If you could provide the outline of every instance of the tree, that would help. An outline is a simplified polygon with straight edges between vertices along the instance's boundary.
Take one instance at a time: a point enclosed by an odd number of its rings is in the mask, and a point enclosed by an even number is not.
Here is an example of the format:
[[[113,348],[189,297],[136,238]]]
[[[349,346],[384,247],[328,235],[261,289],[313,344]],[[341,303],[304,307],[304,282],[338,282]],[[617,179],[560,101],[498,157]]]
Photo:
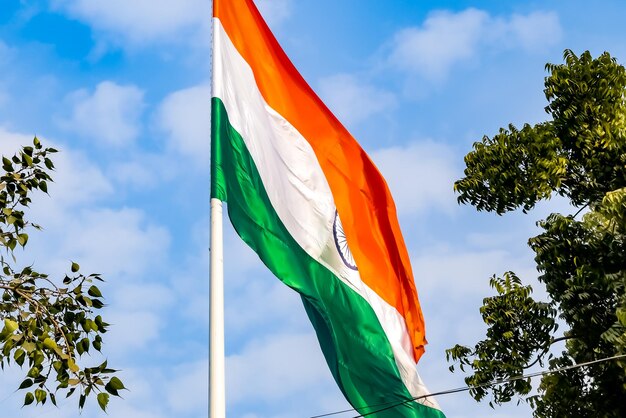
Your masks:
[[[508,402],[515,398],[529,401],[536,417],[626,417],[626,359],[612,360],[543,376],[534,395],[531,379],[522,379],[501,385],[487,385],[492,381],[520,376],[533,365],[547,363],[550,370],[626,354],[626,69],[606,52],[594,59],[588,51],[579,56],[566,49],[563,65],[546,64],[548,75],[545,80],[546,111],[552,119],[532,126],[526,123],[520,130],[511,124],[492,138],[485,136],[465,158],[465,176],[454,184],[460,203],[470,203],[478,209],[502,214],[520,208],[526,214],[541,200],[556,195],[565,196],[577,210],[574,214],[552,214],[536,223],[543,231],[528,241],[534,253],[540,281],[546,288],[549,300],[545,302],[533,300],[531,286],[525,285],[512,271],[490,279],[496,295],[485,298],[480,313],[488,328],[486,338],[472,347],[457,345],[446,351],[448,357],[462,369],[469,368],[473,373],[464,380],[474,388],[469,392],[478,402],[491,394],[491,405]],[[558,333],[559,326],[566,328],[562,334]],[[564,345],[560,352],[555,348]]]
[[[59,280],[55,280],[47,275],[34,270],[33,266],[17,267],[17,260],[14,254],[16,247],[25,247],[28,242],[28,229],[40,230],[40,226],[28,220],[25,212],[31,202],[31,194],[38,190],[47,193],[48,182],[52,181],[49,173],[55,169],[51,157],[57,151],[52,148],[44,148],[36,137],[32,146],[26,146],[11,158],[3,157],[0,181],[0,248],[0,287],[0,357],[0,365],[3,369],[12,362],[28,370],[18,389],[26,390],[24,405],[43,404],[49,399],[56,406],[59,391],[68,397],[77,392],[79,396],[78,407],[82,409],[88,396],[94,393],[101,408],[105,411],[110,395],[118,396],[124,386],[120,379],[112,375],[117,371],[108,367],[107,362],[91,367],[81,367],[81,356],[92,349],[100,352],[102,345],[102,336],[110,325],[94,312],[104,307],[103,296],[96,283],[103,281],[99,274],[82,275],[78,263],[71,263],[69,274]]]

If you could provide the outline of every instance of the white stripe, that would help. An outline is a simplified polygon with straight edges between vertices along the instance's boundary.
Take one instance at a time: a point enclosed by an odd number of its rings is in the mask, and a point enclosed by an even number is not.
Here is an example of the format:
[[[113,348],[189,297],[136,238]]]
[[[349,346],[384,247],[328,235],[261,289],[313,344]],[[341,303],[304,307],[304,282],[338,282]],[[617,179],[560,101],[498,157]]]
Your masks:
[[[219,19],[214,18],[214,36],[218,51],[213,51],[213,95],[221,99],[226,109],[231,125],[242,137],[256,165],[272,206],[289,232],[300,246],[314,259],[322,264],[369,302],[390,342],[401,377],[411,394],[416,397],[429,393],[416,372],[412,346],[404,319],[396,309],[385,301],[362,281],[358,272],[347,267],[342,260],[336,248],[333,236],[333,223],[336,209],[332,193],[312,148],[303,136],[286,120],[266,103],[257,87],[252,69],[232,44]],[[434,399],[427,399],[422,402],[432,407],[439,408]]]

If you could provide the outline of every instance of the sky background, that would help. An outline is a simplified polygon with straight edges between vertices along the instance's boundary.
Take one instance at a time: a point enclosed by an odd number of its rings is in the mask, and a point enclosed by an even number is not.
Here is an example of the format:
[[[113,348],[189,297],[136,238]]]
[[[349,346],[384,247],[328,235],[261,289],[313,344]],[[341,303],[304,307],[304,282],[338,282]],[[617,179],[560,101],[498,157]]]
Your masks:
[[[38,135],[45,145],[60,148],[49,196],[38,196],[32,206],[31,218],[44,227],[17,256],[21,265],[33,263],[39,271],[62,275],[73,259],[86,272],[100,272],[108,282],[102,288],[109,305],[104,314],[112,325],[102,350],[131,391],[111,401],[109,416],[125,418],[205,417],[207,412],[210,69],[210,2],[206,0],[0,0],[0,153],[9,154]],[[449,373],[444,350],[457,343],[474,344],[485,332],[477,309],[489,292],[488,277],[513,269],[528,283],[536,283],[533,257],[525,242],[536,232],[535,222],[551,211],[570,211],[565,202],[554,199],[527,215],[515,213],[500,217],[457,205],[451,185],[462,175],[464,157],[474,142],[511,122],[517,125],[545,121],[543,86],[545,62],[561,63],[565,47],[580,53],[588,48],[595,56],[606,50],[622,62],[626,55],[625,3],[617,1],[562,1],[256,0],[275,34],[301,73],[371,155],[392,188],[412,263],[430,342],[418,368],[432,392],[463,386],[463,375]],[[227,410],[230,418],[302,418],[347,408],[327,368],[298,296],[269,274],[226,223],[225,254]],[[78,417],[76,398],[60,402],[60,408],[21,408],[23,392],[14,392],[26,371],[11,368],[0,375],[0,417]],[[492,409],[462,393],[438,398],[447,417],[528,417],[530,409],[523,404]],[[105,417],[91,399],[81,417]]]

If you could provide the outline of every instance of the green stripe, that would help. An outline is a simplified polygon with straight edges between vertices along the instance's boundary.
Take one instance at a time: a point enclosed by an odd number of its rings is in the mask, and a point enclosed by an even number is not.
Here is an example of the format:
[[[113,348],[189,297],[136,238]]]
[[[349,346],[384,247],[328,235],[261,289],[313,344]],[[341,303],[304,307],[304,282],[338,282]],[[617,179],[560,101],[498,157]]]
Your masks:
[[[254,162],[238,132],[230,125],[225,107],[219,98],[212,98],[212,177],[211,196],[227,202],[228,214],[235,229],[242,239],[254,250],[269,269],[284,283],[300,293],[308,315],[316,331],[323,353],[335,379],[348,401],[362,413],[372,411],[362,406],[407,400],[411,397],[400,377],[389,342],[371,306],[360,296],[304,251],[291,236],[272,207]],[[439,411],[414,402],[372,415],[380,418],[403,417],[419,417],[440,418],[444,415]]]

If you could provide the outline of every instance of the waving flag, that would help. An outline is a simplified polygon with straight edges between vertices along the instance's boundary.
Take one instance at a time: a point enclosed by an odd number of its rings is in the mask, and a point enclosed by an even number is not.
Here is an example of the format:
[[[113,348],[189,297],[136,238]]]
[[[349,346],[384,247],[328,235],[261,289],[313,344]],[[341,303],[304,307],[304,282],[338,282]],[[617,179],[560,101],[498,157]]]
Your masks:
[[[423,321],[406,248],[400,231],[394,204],[384,179],[360,146],[310,88],[282,50],[251,0],[215,0],[213,22],[212,175],[211,196],[226,202],[228,213],[235,230],[278,278],[301,295],[306,311],[315,329],[323,352],[334,378],[348,401],[361,413],[391,407],[373,416],[380,417],[444,417],[433,398],[410,400],[428,393],[415,369],[426,344]]]

